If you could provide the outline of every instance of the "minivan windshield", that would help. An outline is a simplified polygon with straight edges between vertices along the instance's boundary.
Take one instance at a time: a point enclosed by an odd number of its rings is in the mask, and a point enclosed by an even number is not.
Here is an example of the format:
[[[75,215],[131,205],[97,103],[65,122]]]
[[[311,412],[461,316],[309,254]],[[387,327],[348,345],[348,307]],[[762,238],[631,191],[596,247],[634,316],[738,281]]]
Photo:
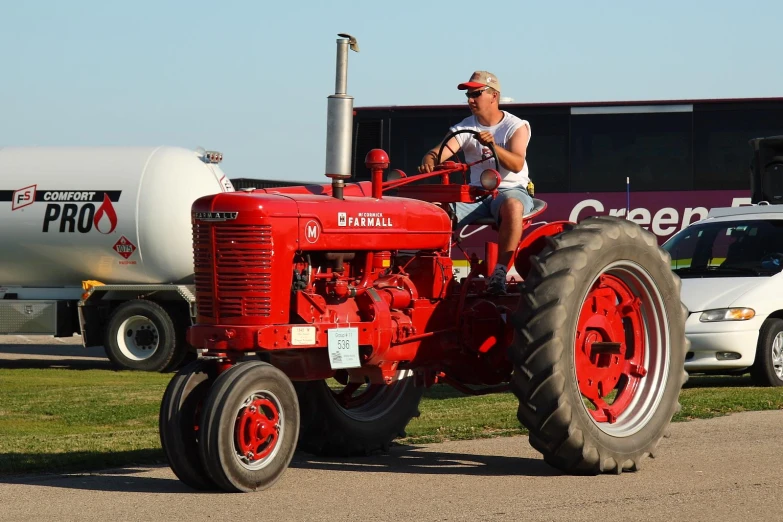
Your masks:
[[[783,220],[739,220],[731,221],[708,222],[690,226],[678,233],[663,245],[664,249],[670,253],[672,270],[682,278],[695,277],[747,277],[770,276],[780,271],[783,266]]]

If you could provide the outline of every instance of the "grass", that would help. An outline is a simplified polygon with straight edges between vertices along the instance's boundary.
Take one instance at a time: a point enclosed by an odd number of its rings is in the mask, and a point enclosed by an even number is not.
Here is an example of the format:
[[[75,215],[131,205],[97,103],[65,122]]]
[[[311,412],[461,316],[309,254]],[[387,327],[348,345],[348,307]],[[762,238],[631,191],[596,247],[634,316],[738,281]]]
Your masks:
[[[91,370],[37,369],[2,370],[0,377],[0,475],[45,471],[49,472],[80,471],[110,467],[165,462],[159,441],[157,427],[160,401],[171,376],[151,373]],[[437,386],[427,391],[420,407],[422,414],[408,425],[406,437],[399,442],[411,444],[525,434],[516,417],[517,401],[511,393],[482,396],[466,396],[448,387]],[[747,377],[692,377],[681,394],[682,411],[675,416],[675,421],[712,417],[745,411],[783,409],[783,389],[753,387]]]
[[[21,369],[0,371],[0,473],[74,469],[92,469],[138,462],[149,462],[162,459],[157,430],[159,404],[171,375],[135,372],[115,372],[102,370]]]

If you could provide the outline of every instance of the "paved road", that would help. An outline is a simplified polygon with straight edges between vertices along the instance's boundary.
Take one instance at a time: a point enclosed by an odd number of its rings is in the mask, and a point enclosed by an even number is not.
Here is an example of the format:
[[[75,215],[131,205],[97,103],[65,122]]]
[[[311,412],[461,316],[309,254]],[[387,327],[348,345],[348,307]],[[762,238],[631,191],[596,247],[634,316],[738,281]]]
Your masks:
[[[559,475],[542,462],[523,437],[444,443],[411,448],[393,448],[390,455],[354,460],[316,460],[298,454],[285,476],[270,490],[253,494],[195,493],[179,483],[167,467],[127,468],[83,475],[0,478],[0,520],[18,521],[35,520],[259,520],[288,521],[431,520],[478,521],[565,520],[572,521],[619,520],[780,520],[783,458],[779,443],[783,411],[745,413],[723,418],[674,424],[671,438],[663,440],[660,456],[637,473],[618,476],[576,477]]]
[[[317,459],[298,454],[283,479],[268,491],[252,494],[195,493],[180,483],[167,467],[131,467],[88,474],[0,477],[0,521],[79,520],[189,520],[245,519],[282,521],[425,520],[484,521],[561,520],[575,521],[616,520],[783,520],[783,490],[782,411],[744,413],[717,419],[673,424],[671,437],[662,441],[658,458],[647,460],[641,472],[616,476],[582,477],[562,476],[546,465],[523,437],[506,438],[393,448],[389,455],[347,460]],[[28,348],[39,353],[24,355],[25,349],[0,346],[0,367],[10,362],[14,352],[26,364],[104,364],[99,354],[85,354],[79,345],[73,355],[63,355],[58,346]],[[45,351],[58,352],[47,357]]]
[[[0,335],[0,368],[94,368],[107,369],[112,367],[102,347],[83,348],[81,336],[74,336],[66,338],[55,338],[50,336],[30,335]]]

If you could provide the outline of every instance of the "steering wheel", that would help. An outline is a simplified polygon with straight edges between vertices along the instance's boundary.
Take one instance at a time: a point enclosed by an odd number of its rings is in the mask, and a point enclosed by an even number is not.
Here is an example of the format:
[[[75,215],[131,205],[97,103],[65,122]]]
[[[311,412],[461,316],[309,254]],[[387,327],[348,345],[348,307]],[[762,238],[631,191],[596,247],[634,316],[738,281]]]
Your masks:
[[[761,264],[763,268],[780,268],[783,264],[783,254],[777,252],[764,255],[761,259]]]
[[[441,158],[444,150],[451,139],[461,134],[471,134],[475,139],[481,134],[475,130],[467,129],[462,129],[453,132],[446,136],[440,147],[437,158]],[[468,164],[469,167],[481,163],[490,159],[494,159],[495,170],[499,171],[499,163],[494,143],[491,143],[488,147],[491,151],[492,155],[483,158],[473,163]],[[458,151],[449,151],[456,155]]]
[[[471,129],[462,129],[449,133],[443,141],[440,147],[437,158],[441,158],[444,150],[451,139],[460,134],[471,134],[476,140],[480,133]],[[468,175],[466,179],[470,179],[470,167],[488,160],[494,159],[495,170],[499,172],[499,163],[494,143],[487,145],[491,152],[490,156],[483,157],[479,160],[472,163],[462,162],[468,166]],[[474,199],[474,203],[480,202],[488,198],[492,193],[488,191],[487,193],[479,196]],[[452,151],[449,149],[455,156],[458,151]],[[457,150],[463,150],[461,148]]]

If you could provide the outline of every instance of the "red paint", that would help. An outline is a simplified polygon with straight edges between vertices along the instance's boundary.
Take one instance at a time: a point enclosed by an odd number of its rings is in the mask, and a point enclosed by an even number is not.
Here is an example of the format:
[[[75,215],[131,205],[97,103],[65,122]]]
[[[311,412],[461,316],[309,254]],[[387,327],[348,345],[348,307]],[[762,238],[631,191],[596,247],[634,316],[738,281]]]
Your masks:
[[[644,365],[646,347],[644,339],[640,300],[634,296],[628,286],[620,279],[611,275],[601,275],[588,295],[579,314],[575,346],[575,357],[576,375],[580,391],[594,406],[588,410],[596,421],[613,423],[631,404],[641,379],[647,374]],[[627,345],[625,321],[630,323],[633,334],[629,336],[631,343]],[[617,394],[612,398],[615,388]]]
[[[280,418],[278,409],[274,401],[262,396],[253,398],[250,404],[242,408],[238,414],[235,426],[235,432],[236,446],[239,454],[250,462],[258,461],[270,455],[279,441]]]
[[[109,234],[115,231],[118,222],[118,218],[108,194],[104,194],[104,199],[102,203],[95,213],[94,218],[94,225],[97,230],[103,234]],[[100,223],[105,216],[109,221],[109,226],[108,230],[101,230]]]
[[[125,236],[121,236],[119,240],[114,244],[113,249],[121,256],[127,260],[136,250],[136,246],[129,240]]]
[[[496,231],[480,245],[485,263],[472,251],[471,274],[462,281],[454,280],[452,254],[461,255],[453,240],[449,215],[433,202],[472,201],[486,192],[463,184],[410,184],[425,177],[440,181],[451,172],[465,172],[462,163],[422,176],[379,182],[389,160],[383,151],[371,151],[366,160],[375,181],[345,185],[344,200],[332,198],[330,184],[218,194],[196,200],[193,212],[238,212],[236,219],[219,222],[194,221],[194,249],[198,322],[188,333],[188,341],[207,355],[234,362],[245,352],[263,352],[266,359],[294,380],[338,378],[346,385],[337,400],[352,401],[351,383],[389,384],[401,369],[417,369],[417,379],[430,386],[438,378],[460,386],[485,386],[485,391],[495,391],[511,379],[512,365],[506,353],[516,331],[509,318],[520,304],[519,295],[490,296],[485,293],[486,279],[480,276],[497,260]],[[643,375],[644,349],[639,306],[621,280],[607,275],[596,284],[580,313],[576,355],[581,391],[598,406],[596,421],[611,422],[627,408]],[[361,368],[332,371],[327,351],[330,328],[357,328]],[[568,224],[561,222],[530,228],[543,214],[528,217],[517,253],[516,270],[529,268],[529,258],[544,249],[547,237],[561,232]],[[273,440],[257,407],[256,412],[242,411],[238,421],[237,446],[258,456],[261,442]],[[609,386],[622,378],[626,384],[613,404],[605,404]],[[623,319],[634,325],[634,346],[626,348]],[[377,193],[396,188],[395,197]],[[510,282],[509,290],[513,292],[518,283]]]

